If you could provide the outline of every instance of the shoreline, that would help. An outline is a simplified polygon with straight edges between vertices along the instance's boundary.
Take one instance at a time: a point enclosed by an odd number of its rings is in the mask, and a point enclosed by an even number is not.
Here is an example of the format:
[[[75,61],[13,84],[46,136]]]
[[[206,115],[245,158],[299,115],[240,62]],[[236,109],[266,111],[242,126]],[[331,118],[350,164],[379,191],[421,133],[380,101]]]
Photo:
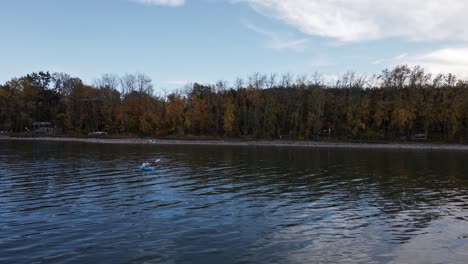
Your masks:
[[[129,138],[125,139],[93,138],[53,137],[35,137],[29,138],[0,136],[0,140],[35,141],[77,142],[87,143],[108,144],[129,144],[160,145],[202,145],[225,146],[262,146],[285,147],[325,148],[364,149],[397,149],[420,150],[447,150],[468,151],[468,145],[457,144],[415,143],[362,143],[340,142],[296,141],[267,140],[249,141],[221,140],[172,140],[150,139]]]

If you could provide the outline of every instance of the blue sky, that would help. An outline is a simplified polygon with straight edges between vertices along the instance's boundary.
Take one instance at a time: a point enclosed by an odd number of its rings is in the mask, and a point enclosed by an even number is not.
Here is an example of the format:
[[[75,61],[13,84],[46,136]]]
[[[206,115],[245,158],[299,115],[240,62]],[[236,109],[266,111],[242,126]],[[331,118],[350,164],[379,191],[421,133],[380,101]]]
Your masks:
[[[361,73],[376,73],[385,68],[400,64],[421,65],[433,72],[453,72],[464,78],[468,72],[468,20],[465,15],[468,11],[468,0],[415,0],[411,1],[393,0],[182,0],[1,0],[0,32],[1,36],[0,63],[0,83],[33,71],[46,70],[53,72],[65,72],[78,77],[89,83],[105,73],[121,74],[139,72],[145,73],[151,77],[156,88],[178,88],[189,82],[213,83],[218,80],[232,81],[237,77],[244,77],[253,72],[272,73],[312,74],[317,71],[327,76],[335,76],[352,70]]]

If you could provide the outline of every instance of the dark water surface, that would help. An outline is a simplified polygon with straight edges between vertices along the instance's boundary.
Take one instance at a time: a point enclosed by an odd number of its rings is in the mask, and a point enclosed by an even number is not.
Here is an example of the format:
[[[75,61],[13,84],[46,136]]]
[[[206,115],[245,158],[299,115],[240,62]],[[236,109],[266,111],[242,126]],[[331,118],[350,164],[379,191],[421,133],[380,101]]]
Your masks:
[[[0,263],[318,263],[468,263],[468,156],[466,152],[429,151],[311,149],[286,147],[172,146],[140,145],[107,145],[79,143],[0,141]],[[162,162],[156,172],[141,172],[136,168],[142,161],[161,157]]]

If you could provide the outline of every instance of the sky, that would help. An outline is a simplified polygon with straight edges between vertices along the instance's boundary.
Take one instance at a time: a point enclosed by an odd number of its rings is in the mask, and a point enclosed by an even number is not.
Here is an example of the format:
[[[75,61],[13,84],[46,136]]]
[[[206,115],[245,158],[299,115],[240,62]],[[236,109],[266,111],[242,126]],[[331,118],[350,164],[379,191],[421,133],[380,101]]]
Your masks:
[[[311,75],[317,72],[326,76],[336,76],[350,71],[371,74],[400,64],[419,65],[434,73],[453,72],[463,79],[468,76],[468,0],[226,0],[1,0],[0,8],[0,83],[36,71],[64,72],[90,83],[106,73],[122,74],[141,72],[150,76],[156,89],[177,89],[190,82],[213,83],[219,80],[231,82],[238,77],[244,78],[253,72],[304,75]]]

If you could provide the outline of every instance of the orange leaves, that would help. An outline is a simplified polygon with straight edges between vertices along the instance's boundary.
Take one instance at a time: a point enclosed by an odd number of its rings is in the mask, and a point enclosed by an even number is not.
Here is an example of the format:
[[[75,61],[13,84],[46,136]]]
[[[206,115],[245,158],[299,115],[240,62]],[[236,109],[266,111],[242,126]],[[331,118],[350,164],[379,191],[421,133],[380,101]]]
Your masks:
[[[233,136],[234,131],[238,129],[235,127],[236,123],[235,106],[232,98],[228,97],[226,97],[223,106],[224,113],[223,118],[223,128],[225,132],[225,135],[229,136]]]

